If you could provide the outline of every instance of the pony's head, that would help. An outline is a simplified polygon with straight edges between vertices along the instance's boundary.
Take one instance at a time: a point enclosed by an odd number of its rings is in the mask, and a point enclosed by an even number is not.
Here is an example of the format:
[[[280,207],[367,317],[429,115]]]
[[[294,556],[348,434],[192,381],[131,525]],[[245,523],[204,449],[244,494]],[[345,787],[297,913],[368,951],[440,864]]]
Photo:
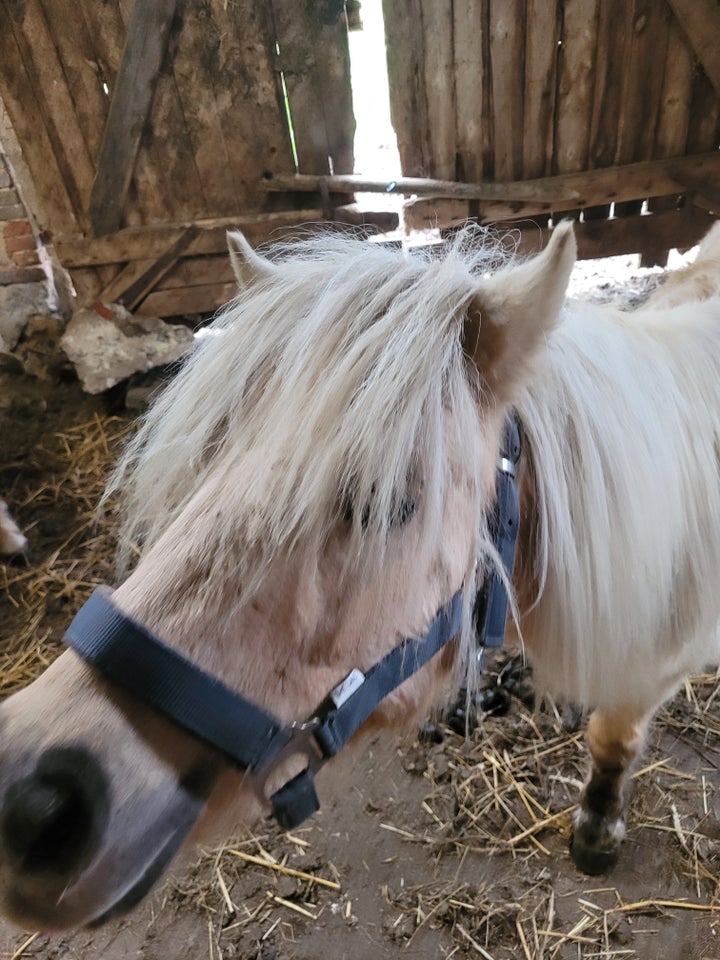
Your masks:
[[[304,719],[352,668],[368,669],[404,637],[423,634],[435,614],[464,584],[468,598],[493,553],[486,528],[500,434],[507,410],[558,315],[575,254],[572,231],[561,225],[538,258],[487,275],[488,259],[456,246],[441,260],[405,255],[357,240],[327,236],[285,248],[272,260],[261,259],[238,234],[231,237],[231,254],[241,288],[146,418],[110,484],[125,499],[124,564],[135,567],[112,597],[115,605],[203,669],[285,722]],[[0,887],[5,912],[22,924],[52,930],[108,918],[138,903],[185,841],[262,813],[247,777],[216,750],[104,679],[69,649],[32,685],[6,702],[0,712]],[[437,701],[475,657],[462,653],[471,636],[467,600],[460,637],[375,709],[370,724],[412,722]]]

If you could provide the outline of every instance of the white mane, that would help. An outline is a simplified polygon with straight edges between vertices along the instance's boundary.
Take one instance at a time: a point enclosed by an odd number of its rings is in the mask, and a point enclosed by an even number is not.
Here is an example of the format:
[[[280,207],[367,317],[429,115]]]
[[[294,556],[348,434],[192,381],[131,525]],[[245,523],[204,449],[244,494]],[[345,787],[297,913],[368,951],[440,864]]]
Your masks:
[[[571,305],[519,400],[518,409],[528,437],[539,510],[535,567],[540,597],[524,624],[525,638],[543,645],[535,666],[545,687],[588,704],[660,701],[688,670],[701,668],[717,656],[718,589],[720,585],[720,486],[718,447],[720,435],[720,299],[669,310],[629,314],[585,304]],[[616,666],[626,664],[621,677]]]
[[[477,286],[476,270],[488,264],[488,252],[464,253],[459,243],[440,262],[336,235],[311,239],[284,249],[272,268],[272,281],[259,279],[224,309],[182,370],[151,409],[110,481],[109,492],[119,491],[125,507],[120,566],[154,543],[195,496],[213,489],[216,503],[204,550],[219,573],[257,584],[274,557],[296,547],[312,562],[349,504],[353,508],[348,566],[360,559],[380,560],[389,530],[408,486],[423,490],[418,518],[424,536],[439,539],[444,490],[459,447],[473,477],[483,443],[477,383],[461,350],[460,331],[464,308]],[[475,515],[467,518],[482,540],[486,526],[479,480],[474,495]]]

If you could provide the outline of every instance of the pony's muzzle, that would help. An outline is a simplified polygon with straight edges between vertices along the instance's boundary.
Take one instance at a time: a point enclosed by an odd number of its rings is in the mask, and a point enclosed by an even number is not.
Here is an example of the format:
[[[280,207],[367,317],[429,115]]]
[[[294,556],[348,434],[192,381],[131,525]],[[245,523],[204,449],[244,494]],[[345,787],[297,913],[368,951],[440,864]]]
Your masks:
[[[7,788],[0,809],[0,836],[7,856],[20,874],[52,873],[56,876],[70,876],[87,864],[99,847],[109,816],[109,793],[106,779],[97,760],[86,749],[79,747],[50,748],[40,756],[33,771],[10,784]]]

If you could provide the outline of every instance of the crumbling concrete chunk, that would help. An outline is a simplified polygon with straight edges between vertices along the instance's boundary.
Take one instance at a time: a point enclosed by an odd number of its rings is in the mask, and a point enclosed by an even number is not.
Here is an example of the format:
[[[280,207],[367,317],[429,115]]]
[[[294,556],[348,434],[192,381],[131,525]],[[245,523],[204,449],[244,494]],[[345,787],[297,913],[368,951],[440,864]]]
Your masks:
[[[39,282],[31,283],[18,283],[0,287],[0,351],[10,351],[14,349],[23,331],[28,320],[33,314],[46,312],[48,303],[47,284]]]
[[[92,308],[81,308],[74,313],[59,343],[75,367],[84,390],[92,394],[101,393],[137,372],[144,371],[178,360],[192,345],[194,334],[186,327],[168,324],[157,318],[134,316],[118,304],[108,307],[98,305]]]

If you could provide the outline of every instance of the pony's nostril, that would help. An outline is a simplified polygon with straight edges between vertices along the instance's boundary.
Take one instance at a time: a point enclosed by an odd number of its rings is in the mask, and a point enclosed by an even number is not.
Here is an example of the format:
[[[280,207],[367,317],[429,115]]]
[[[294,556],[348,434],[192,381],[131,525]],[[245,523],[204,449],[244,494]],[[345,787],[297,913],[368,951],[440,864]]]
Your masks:
[[[26,868],[40,868],[51,865],[71,853],[77,842],[82,840],[83,820],[87,815],[84,803],[66,784],[55,784],[31,777],[10,787],[7,794],[2,822],[2,833],[9,852],[20,860]]]
[[[0,832],[6,851],[24,871],[51,871],[67,874],[88,860],[96,848],[107,818],[108,803],[105,783],[95,760],[85,751],[76,748],[53,749],[41,757],[33,773],[11,785],[6,792],[0,814]]]

